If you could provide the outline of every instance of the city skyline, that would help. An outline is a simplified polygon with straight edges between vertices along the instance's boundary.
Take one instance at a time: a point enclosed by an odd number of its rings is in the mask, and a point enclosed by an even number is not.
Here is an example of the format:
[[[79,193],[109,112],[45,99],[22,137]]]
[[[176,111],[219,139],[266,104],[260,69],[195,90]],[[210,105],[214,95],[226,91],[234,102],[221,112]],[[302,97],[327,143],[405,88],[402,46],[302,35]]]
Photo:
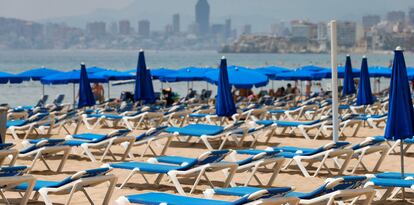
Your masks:
[[[5,17],[12,17],[21,19],[38,21],[42,23],[49,22],[64,22],[71,26],[84,27],[87,22],[96,21],[103,21],[107,22],[116,21],[123,19],[127,19],[131,21],[144,20],[150,20],[152,29],[157,30],[163,30],[166,23],[174,13],[179,13],[181,16],[181,27],[185,28],[194,23],[195,16],[193,8],[197,1],[195,0],[177,0],[173,2],[160,0],[144,1],[146,0],[132,0],[106,1],[89,0],[83,1],[77,0],[69,2],[62,1],[38,0],[35,2],[19,0],[0,0],[1,5],[8,5],[4,7],[0,7],[0,16]],[[210,23],[214,23],[221,22],[230,17],[234,27],[241,28],[246,24],[251,24],[253,32],[265,32],[269,30],[269,25],[276,22],[283,21],[289,21],[297,19],[303,19],[311,21],[325,21],[331,19],[359,21],[363,15],[381,15],[392,10],[402,10],[407,12],[409,7],[414,7],[414,2],[409,0],[397,0],[393,1],[385,0],[371,0],[360,2],[356,0],[345,1],[331,0],[315,0],[311,3],[305,0],[293,0],[297,3],[285,3],[279,0],[262,0],[258,3],[253,3],[246,0],[229,0],[223,1],[213,0],[209,0],[211,11],[211,15]],[[381,4],[381,7],[372,7],[371,3]],[[237,1],[236,7],[230,9],[228,5],[232,5]]]

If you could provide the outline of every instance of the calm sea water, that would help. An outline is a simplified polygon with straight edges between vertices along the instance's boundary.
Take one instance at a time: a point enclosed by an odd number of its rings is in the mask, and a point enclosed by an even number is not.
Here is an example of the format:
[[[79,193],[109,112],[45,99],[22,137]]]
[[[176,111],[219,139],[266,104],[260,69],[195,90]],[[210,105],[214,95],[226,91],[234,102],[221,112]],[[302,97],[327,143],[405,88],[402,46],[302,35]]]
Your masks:
[[[89,50],[0,50],[0,71],[18,73],[28,69],[42,66],[67,71],[75,69],[79,69],[81,62],[85,62],[87,66],[96,66],[113,69],[122,70],[128,70],[136,67],[138,51]],[[269,65],[278,65],[284,67],[293,68],[311,64],[329,67],[330,63],[330,58],[329,54],[226,54],[229,65],[237,65],[251,67],[257,67]],[[146,60],[148,68],[154,68],[163,67],[176,69],[187,66],[191,66],[216,67],[222,55],[214,51],[146,51]],[[20,105],[32,105],[38,100],[42,93],[42,85],[38,82],[27,82],[20,84],[4,85],[0,85],[0,103],[8,103],[13,106]],[[52,98],[61,93],[65,94],[67,103],[72,101],[72,85],[59,85],[57,86],[45,86],[45,93]],[[369,65],[377,65],[388,66],[394,54],[391,52],[386,54],[367,54]],[[127,90],[133,91],[133,84],[118,86],[111,86],[111,97],[118,97],[122,91]],[[175,91],[182,95],[186,93],[187,83],[163,84],[164,87],[169,86]],[[214,90],[214,86],[208,85],[204,82],[194,82],[193,85],[196,90],[208,87]],[[361,58],[361,54],[352,54],[354,67],[359,67]],[[414,54],[406,54],[406,64],[414,66]],[[160,81],[154,81],[154,88],[158,91],[161,87]],[[339,54],[338,59],[339,63],[344,62],[345,56]],[[278,86],[286,84],[288,82],[273,82],[273,86]],[[272,82],[266,87],[268,88],[272,87]]]

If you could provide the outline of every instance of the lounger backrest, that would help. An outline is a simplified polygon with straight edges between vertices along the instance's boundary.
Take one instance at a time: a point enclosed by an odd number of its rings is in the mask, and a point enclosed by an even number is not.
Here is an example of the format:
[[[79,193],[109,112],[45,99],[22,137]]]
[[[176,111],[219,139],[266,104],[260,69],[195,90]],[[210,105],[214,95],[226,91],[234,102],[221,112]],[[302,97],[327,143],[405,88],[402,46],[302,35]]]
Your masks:
[[[50,114],[46,113],[39,113],[37,114],[36,114],[30,117],[27,121],[29,123],[39,121],[45,118]]]
[[[154,128],[150,128],[148,131],[141,134],[136,137],[136,141],[142,140],[148,138],[154,137],[159,135],[160,133],[164,132],[165,129],[169,127],[167,126],[159,126],[161,127]]]
[[[288,187],[282,187],[278,188],[269,188],[260,190],[250,194],[248,194],[237,200],[231,203],[234,205],[240,205],[244,204],[261,199],[265,198],[276,197],[281,197],[285,196],[288,192],[292,191],[292,189]]]
[[[41,140],[37,142],[37,143],[26,148],[20,151],[21,154],[24,154],[35,150],[38,149],[45,147],[51,147],[61,145],[66,141],[63,139],[41,139]]]
[[[345,142],[339,141],[341,142],[332,142],[320,147],[309,153],[307,154],[310,155],[316,154],[318,153],[333,149],[339,149],[344,147],[350,144],[349,142]]]
[[[121,130],[115,130],[111,132],[107,135],[107,138],[118,137],[123,136],[129,133],[131,131],[127,129],[123,129]]]
[[[281,152],[279,151],[265,151],[267,152],[262,152],[258,154],[254,155],[239,161],[236,163],[240,166],[245,165],[252,162],[262,159],[268,158],[272,158],[279,153]]]
[[[14,143],[0,143],[0,150],[8,150],[16,145],[12,144]]]
[[[92,169],[88,170],[80,171],[71,176],[65,178],[65,179],[58,183],[54,186],[52,187],[59,187],[70,183],[75,181],[79,179],[82,179],[94,177],[106,175],[107,173],[111,171],[111,169],[109,168],[98,168],[96,169]]]
[[[239,122],[235,122],[231,124],[226,126],[225,128],[224,126],[224,131],[228,131],[236,129],[240,127],[244,122],[242,121],[237,121]]]
[[[338,190],[342,190],[353,189],[361,187],[367,181],[367,177],[365,176],[344,176],[342,177],[327,179],[325,184],[308,194],[309,197],[312,198],[318,197],[327,194],[331,193]]]
[[[28,167],[26,166],[12,166],[10,167],[0,167],[0,177],[7,177],[18,176],[23,175],[26,171]]]
[[[231,150],[216,150],[214,151],[209,151],[204,153],[197,158],[197,165],[202,165],[211,163],[215,163],[219,162],[225,158],[229,153],[230,155]]]
[[[352,148],[353,150],[357,150],[365,147],[376,145],[378,145],[384,142],[385,140],[385,138],[381,137],[367,137],[364,141],[360,143],[353,146]]]
[[[64,94],[60,94],[60,96],[59,94],[53,102],[53,104],[58,105],[62,104],[63,100],[64,100],[65,96]]]

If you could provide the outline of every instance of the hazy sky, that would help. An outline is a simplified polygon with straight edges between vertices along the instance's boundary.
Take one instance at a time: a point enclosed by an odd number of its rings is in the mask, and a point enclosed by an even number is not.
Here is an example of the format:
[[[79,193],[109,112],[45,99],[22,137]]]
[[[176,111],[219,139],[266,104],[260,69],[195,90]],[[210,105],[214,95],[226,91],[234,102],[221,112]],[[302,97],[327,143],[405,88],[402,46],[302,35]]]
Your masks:
[[[171,21],[171,15],[175,13],[181,13],[182,19],[183,29],[186,29],[188,24],[194,22],[194,6],[197,0],[0,0],[0,16],[13,17],[30,20],[45,21],[65,21],[71,24],[79,26],[84,26],[87,21],[103,20],[106,21],[116,21],[122,19],[129,19],[135,22],[131,25],[136,26],[136,22],[141,19],[150,19],[153,28],[158,29],[162,28]],[[414,0],[209,0],[211,7],[211,18],[213,23],[223,23],[225,18],[231,17],[236,27],[248,23],[253,25],[253,30],[265,30],[269,28],[269,24],[282,20],[303,19],[307,19],[316,21],[333,19],[356,20],[360,21],[363,14],[380,14],[384,15],[387,11],[394,10],[401,10],[408,11],[409,7],[414,7]]]

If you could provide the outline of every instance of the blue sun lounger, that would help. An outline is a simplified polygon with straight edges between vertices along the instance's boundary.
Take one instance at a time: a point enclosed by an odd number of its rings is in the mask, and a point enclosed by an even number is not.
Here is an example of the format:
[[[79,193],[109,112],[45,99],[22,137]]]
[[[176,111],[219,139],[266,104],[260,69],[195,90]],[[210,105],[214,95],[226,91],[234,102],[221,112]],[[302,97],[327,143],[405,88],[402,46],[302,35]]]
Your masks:
[[[275,125],[275,130],[275,134],[281,135],[288,134],[292,134],[297,129],[299,130],[305,139],[310,139],[308,132],[309,131],[313,129],[317,129],[318,130],[314,138],[315,139],[321,134],[323,135],[322,131],[321,133],[321,128],[324,123],[326,123],[325,119],[320,120],[319,118],[318,120],[308,121],[290,121],[270,120],[266,120],[258,121],[255,123],[260,124],[266,124],[271,123]],[[281,128],[281,131],[278,133],[276,133],[276,128]],[[270,135],[266,141],[267,142],[269,141],[271,136]]]
[[[88,194],[85,190],[86,187],[91,187],[96,186],[103,183],[109,182],[109,186],[102,204],[108,204],[115,186],[116,180],[116,176],[108,173],[112,170],[108,168],[98,168],[78,172],[73,175],[66,178],[60,181],[56,181],[36,180],[33,189],[36,193],[34,199],[37,200],[40,195],[46,205],[52,205],[52,202],[49,196],[49,193],[58,194],[70,194],[65,204],[69,204],[73,197],[73,194],[78,191],[82,191],[90,203],[93,204],[93,202]],[[24,184],[19,185],[14,188],[16,191],[25,190],[29,187],[27,183],[22,183]]]
[[[22,131],[26,133],[25,134],[23,138],[23,140],[27,138],[34,131],[38,134],[39,134],[37,130],[36,129],[39,125],[44,124],[50,122],[50,118],[49,113],[38,113],[25,120],[12,120],[7,122],[6,124],[7,130],[11,132],[12,135],[15,140],[19,140],[18,131]]]
[[[266,204],[265,200],[269,200],[268,204],[278,205],[285,204],[296,205],[299,199],[295,198],[288,198],[282,197],[288,192],[292,189],[289,188],[272,188],[268,189],[263,189],[253,193],[248,194],[243,196],[239,199],[235,201],[225,201],[210,199],[206,199],[190,197],[158,192],[152,192],[141,194],[130,195],[121,197],[116,200],[117,205],[143,204],[146,205],[212,205],[239,205],[248,204],[251,202],[257,202],[253,204]]]
[[[98,150],[104,149],[100,161],[104,161],[105,156],[109,153],[115,161],[116,159],[110,149],[114,145],[120,144],[124,142],[131,142],[130,147],[126,149],[122,156],[121,161],[125,160],[132,146],[132,142],[136,139],[127,135],[131,130],[116,130],[106,134],[99,134],[87,133],[72,135],[67,136],[64,144],[73,147],[78,147],[82,148],[83,152],[91,159],[91,161],[95,162],[97,161],[95,157],[89,149],[100,149]]]
[[[312,191],[308,192],[290,192],[285,195],[288,197],[295,197],[300,199],[300,204],[322,204],[333,205],[335,201],[341,201],[351,199],[358,198],[364,195],[367,197],[363,203],[367,205],[370,204],[374,195],[374,190],[370,189],[364,189],[363,186],[367,180],[368,180],[366,176],[345,176],[343,177],[331,178],[326,180],[325,183]],[[229,188],[225,188],[211,189],[204,191],[205,195],[210,195],[215,194],[235,196],[242,196],[256,192],[265,189],[257,187],[233,187]]]
[[[13,149],[14,145],[15,146],[13,143],[0,143],[0,166],[2,166],[5,164],[5,160],[11,157],[8,163],[6,164],[9,166],[13,166],[15,163],[17,159],[18,151],[17,149]]]
[[[414,173],[405,173],[404,175],[404,179],[401,178],[402,176],[400,172],[383,172],[385,173],[380,173],[373,175],[367,175],[370,179],[371,180],[364,185],[367,187],[373,187],[377,189],[386,189],[385,193],[381,196],[380,200],[392,199],[404,188],[412,190],[414,190]]]
[[[64,139],[39,139],[37,140],[25,141],[22,143],[26,145],[26,148],[20,150],[17,156],[19,158],[27,158],[29,157],[32,162],[28,170],[29,173],[32,170],[38,160],[42,161],[48,170],[52,170],[48,164],[46,160],[46,156],[54,155],[58,153],[64,154],[59,158],[61,161],[58,168],[57,167],[57,172],[61,172],[71,151],[71,147],[64,145],[65,141]]]
[[[141,174],[146,182],[150,184],[144,174],[153,174],[158,175],[154,183],[158,185],[165,174],[167,175],[174,185],[178,192],[182,195],[186,195],[182,186],[177,177],[197,177],[190,192],[191,193],[193,192],[203,176],[209,181],[210,181],[207,177],[206,172],[215,172],[229,169],[228,175],[224,177],[224,186],[227,187],[230,183],[238,166],[236,163],[222,162],[225,157],[230,154],[231,150],[222,150],[218,151],[208,151],[196,158],[189,158],[177,156],[163,156],[149,159],[148,162],[127,162],[115,163],[107,165],[113,168],[131,170],[131,172],[121,185],[120,188],[124,187],[134,174]]]
[[[165,132],[173,134],[176,137],[183,136],[187,136],[187,142],[191,140],[191,138],[196,138],[202,141],[206,147],[210,150],[214,150],[214,149],[208,140],[221,140],[221,143],[218,149],[223,149],[224,146],[229,137],[244,123],[242,122],[236,122],[227,126],[222,126],[206,124],[190,124],[184,127],[170,127],[165,130]]]
[[[327,159],[332,159],[340,168],[337,175],[341,175],[346,169],[351,159],[353,153],[353,149],[345,149],[351,143],[345,142],[332,142],[318,148],[307,148],[287,146],[275,147],[269,147],[264,150],[238,150],[239,153],[244,154],[256,154],[267,151],[278,151],[282,152],[277,155],[285,158],[290,159],[287,164],[284,168],[285,169],[290,166],[294,161],[302,173],[306,177],[310,177],[310,175],[303,163],[307,162],[311,165],[316,162],[320,162],[313,176],[317,175],[323,167],[331,174],[333,174],[326,164]],[[344,157],[344,161],[341,166],[336,161],[337,157]]]
[[[145,147],[142,152],[140,156],[141,156],[141,158],[146,154],[148,150],[150,150],[154,156],[159,156],[164,155],[171,141],[171,135],[165,133],[165,129],[169,128],[167,127],[169,126],[159,126],[161,127],[151,128],[145,132],[135,137],[135,141],[133,142],[132,146],[138,146],[145,145]],[[164,138],[168,138],[161,151],[159,155],[158,153],[157,155],[156,148],[153,147],[153,143],[159,140],[163,139]],[[130,146],[130,142],[128,141],[121,144],[122,146],[125,150]],[[129,156],[130,158],[134,158],[134,154],[131,152],[129,152]]]
[[[7,203],[5,204],[9,204],[9,203],[6,197],[5,198],[4,192],[14,188],[20,184],[24,183],[27,185],[26,188],[20,191],[25,193],[21,196],[19,205],[26,205],[28,202],[31,194],[33,190],[35,179],[33,176],[29,175],[23,175],[27,172],[27,167],[25,166],[13,166],[11,167],[0,167],[0,197]]]

